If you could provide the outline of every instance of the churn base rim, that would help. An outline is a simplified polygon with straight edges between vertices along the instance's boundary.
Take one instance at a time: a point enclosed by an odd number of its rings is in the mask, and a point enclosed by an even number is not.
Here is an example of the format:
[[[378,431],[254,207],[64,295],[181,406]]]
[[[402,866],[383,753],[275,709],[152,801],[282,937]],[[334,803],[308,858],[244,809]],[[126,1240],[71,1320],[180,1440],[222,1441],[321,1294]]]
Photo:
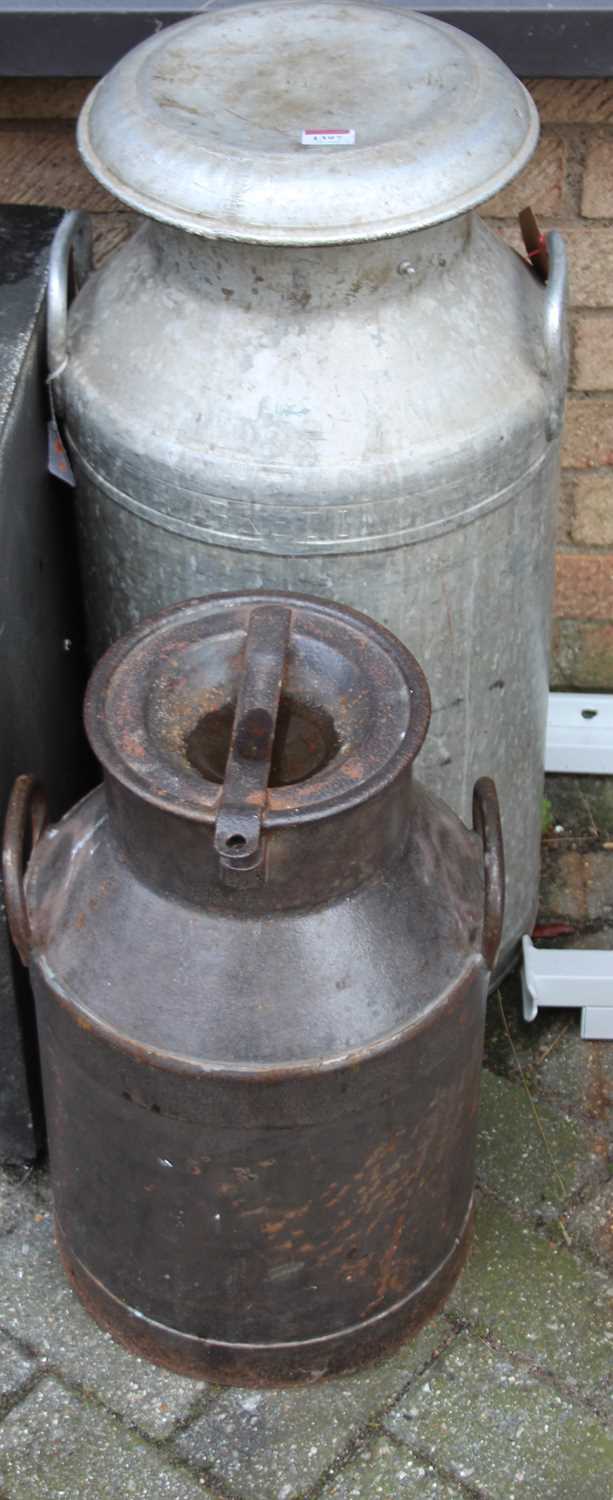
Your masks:
[[[94,1321],[130,1352],[177,1374],[220,1384],[243,1387],[271,1387],[304,1384],[354,1372],[393,1352],[398,1346],[416,1336],[423,1325],[435,1316],[447,1299],[465,1263],[471,1243],[475,1206],[473,1193],[461,1229],[446,1257],[417,1288],[384,1312],[357,1324],[322,1337],[282,1344],[252,1344],[230,1343],[186,1334],[136,1312],[109,1291],[81,1262],[69,1247],[56,1215],[56,1239],[62,1264],[74,1291]]]

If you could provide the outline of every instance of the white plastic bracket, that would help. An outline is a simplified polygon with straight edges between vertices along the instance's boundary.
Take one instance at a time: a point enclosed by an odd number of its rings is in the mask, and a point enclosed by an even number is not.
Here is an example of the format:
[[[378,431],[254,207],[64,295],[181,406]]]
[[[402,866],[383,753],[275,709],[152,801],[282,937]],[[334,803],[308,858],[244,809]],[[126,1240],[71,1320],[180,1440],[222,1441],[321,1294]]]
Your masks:
[[[524,1021],[534,1020],[540,1008],[581,1008],[581,1037],[590,1040],[613,1040],[613,950],[537,949],[527,935],[523,939],[522,993]],[[545,770],[552,773],[613,775],[613,694],[579,694],[551,693],[549,697],[545,757]]]
[[[546,772],[603,775],[613,774],[613,694],[579,694],[553,693],[549,695],[545,758]]]
[[[536,949],[528,936],[523,937],[522,997],[524,1021],[534,1020],[540,1008],[582,1007],[581,1037],[590,1040],[613,1040],[613,950],[572,950]]]

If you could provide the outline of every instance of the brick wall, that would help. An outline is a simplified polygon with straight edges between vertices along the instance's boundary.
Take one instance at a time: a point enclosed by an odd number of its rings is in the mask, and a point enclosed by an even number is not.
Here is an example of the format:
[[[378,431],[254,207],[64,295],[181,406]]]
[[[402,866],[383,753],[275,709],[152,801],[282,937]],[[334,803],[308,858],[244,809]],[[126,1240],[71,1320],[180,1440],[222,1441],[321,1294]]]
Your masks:
[[[519,209],[530,202],[544,228],[559,227],[566,238],[571,268],[571,375],[564,440],[554,640],[553,681],[557,686],[613,690],[613,80],[540,80],[528,82],[542,119],[542,139],[535,157],[522,176],[487,206],[485,212],[509,242],[521,246],[515,220]],[[94,216],[96,256],[101,260],[129,233],[135,219],[97,185],[79,161],[74,142],[74,118],[93,80],[0,80],[0,201],[45,203],[89,209]]]

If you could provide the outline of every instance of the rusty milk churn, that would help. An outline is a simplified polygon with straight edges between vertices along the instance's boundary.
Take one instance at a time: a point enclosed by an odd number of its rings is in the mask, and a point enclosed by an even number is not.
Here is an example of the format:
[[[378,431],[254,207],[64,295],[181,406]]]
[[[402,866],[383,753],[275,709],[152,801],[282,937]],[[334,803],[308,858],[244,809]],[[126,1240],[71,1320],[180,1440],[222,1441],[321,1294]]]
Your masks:
[[[4,865],[11,932],[31,975],[36,997],[59,1245],[69,1277],[96,1319],[135,1351],[187,1374],[255,1384],[314,1378],[359,1365],[415,1331],[445,1298],[463,1262],[471,1225],[475,1137],[487,980],[501,930],[504,878],[496,793],[488,777],[474,787],[475,833],[412,778],[429,719],[428,684],[413,657],[390,633],[355,611],[297,595],[244,593],[192,601],[154,617],[112,647],[93,672],[85,707],[88,734],[105,780],[55,826],[44,829],[44,794],[26,775],[16,783],[7,820]],[[23,879],[23,844],[31,822],[33,850]]]
[[[539,129],[535,107],[521,83],[483,45],[452,27],[405,9],[320,0],[266,0],[212,11],[165,30],[129,53],[95,89],[80,115],[79,148],[89,168],[111,192],[145,217],[135,236],[83,285],[66,318],[66,269],[72,237],[83,238],[82,219],[69,217],[59,235],[52,264],[49,331],[54,395],[77,479],[85,591],[93,655],[144,617],[171,602],[221,589],[298,589],[363,608],[413,648],[428,674],[433,703],[432,727],[421,770],[426,783],[467,820],[475,776],[485,769],[496,778],[503,811],[508,883],[503,965],[536,911],[548,670],[549,622],[560,427],[566,374],[563,242],[550,234],[548,286],[474,211],[518,173],[534,150]]]

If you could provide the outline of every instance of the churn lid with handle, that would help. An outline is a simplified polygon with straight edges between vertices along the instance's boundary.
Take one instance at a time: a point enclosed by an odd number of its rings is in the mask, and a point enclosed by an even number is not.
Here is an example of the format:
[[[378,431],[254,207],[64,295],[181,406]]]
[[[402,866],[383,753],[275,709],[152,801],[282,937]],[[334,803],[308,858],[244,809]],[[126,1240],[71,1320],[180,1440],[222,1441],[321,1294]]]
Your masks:
[[[261,0],[208,12],[163,31],[131,51],[97,86],[81,112],[78,135],[80,150],[90,170],[116,196],[144,214],[199,235],[274,244],[312,245],[377,239],[427,227],[459,215],[492,196],[520,171],[536,147],[539,118],[529,94],[498,57],[473,38],[439,21],[404,9],[332,0]]]

